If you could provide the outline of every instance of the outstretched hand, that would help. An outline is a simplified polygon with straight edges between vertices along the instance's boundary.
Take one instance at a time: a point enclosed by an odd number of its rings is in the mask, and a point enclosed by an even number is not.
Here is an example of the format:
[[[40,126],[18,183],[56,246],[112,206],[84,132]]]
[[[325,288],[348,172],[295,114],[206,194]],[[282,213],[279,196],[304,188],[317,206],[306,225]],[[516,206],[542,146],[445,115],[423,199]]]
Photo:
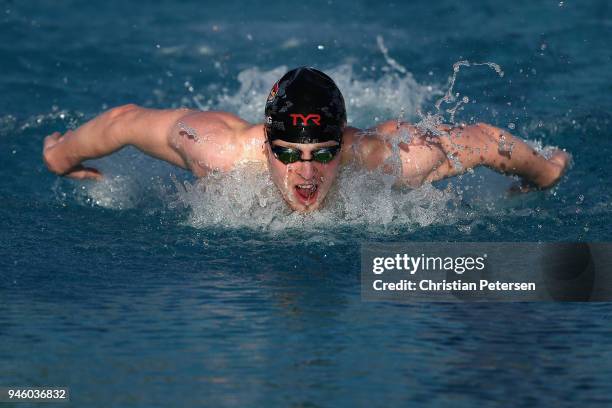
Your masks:
[[[103,179],[103,174],[96,169],[91,167],[86,167],[81,164],[75,166],[64,172],[59,172],[53,164],[50,158],[53,157],[52,153],[57,153],[57,147],[63,142],[63,138],[72,131],[68,131],[64,136],[59,132],[55,132],[45,138],[43,145],[43,160],[48,169],[52,172],[59,175],[75,179],[81,179],[79,180],[88,179],[99,180]]]

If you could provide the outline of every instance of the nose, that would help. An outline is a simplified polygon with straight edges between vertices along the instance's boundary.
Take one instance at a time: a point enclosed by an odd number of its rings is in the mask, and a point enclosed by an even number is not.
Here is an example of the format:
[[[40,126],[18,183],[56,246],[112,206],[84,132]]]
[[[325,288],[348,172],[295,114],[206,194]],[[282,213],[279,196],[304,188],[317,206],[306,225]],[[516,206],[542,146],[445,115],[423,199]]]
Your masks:
[[[300,166],[297,172],[302,178],[306,180],[310,180],[314,178],[315,173],[315,169],[313,163],[309,161],[302,161],[301,163],[300,161]]]

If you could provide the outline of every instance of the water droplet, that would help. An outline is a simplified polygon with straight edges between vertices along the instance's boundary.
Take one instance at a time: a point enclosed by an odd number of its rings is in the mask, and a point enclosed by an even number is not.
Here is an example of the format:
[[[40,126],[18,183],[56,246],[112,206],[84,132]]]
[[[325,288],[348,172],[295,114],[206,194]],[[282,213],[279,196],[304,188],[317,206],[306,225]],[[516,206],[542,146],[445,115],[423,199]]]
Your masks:
[[[514,123],[510,122],[509,124],[508,122],[508,128],[511,129],[515,129],[516,125]]]
[[[564,5],[564,1],[560,1],[558,5],[560,6],[558,7],[563,7]]]
[[[325,47],[322,45],[318,45],[317,48],[319,50],[324,50]]]

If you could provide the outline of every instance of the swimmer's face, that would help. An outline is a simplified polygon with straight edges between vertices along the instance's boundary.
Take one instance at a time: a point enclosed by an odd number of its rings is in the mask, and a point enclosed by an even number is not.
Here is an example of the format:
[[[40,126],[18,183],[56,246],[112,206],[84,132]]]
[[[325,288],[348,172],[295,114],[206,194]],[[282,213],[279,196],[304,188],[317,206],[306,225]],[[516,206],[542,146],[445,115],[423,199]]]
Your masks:
[[[312,144],[303,144],[286,142],[281,140],[275,140],[266,144],[268,166],[272,179],[291,208],[300,212],[309,212],[319,208],[337,176],[340,162],[340,146],[338,142],[334,141]],[[285,164],[276,156],[300,154],[294,150],[287,150],[281,148],[296,149],[301,151],[301,161]],[[331,160],[325,163],[318,162],[314,160],[310,161],[315,154],[320,158],[325,158],[325,154],[337,150],[337,153]]]

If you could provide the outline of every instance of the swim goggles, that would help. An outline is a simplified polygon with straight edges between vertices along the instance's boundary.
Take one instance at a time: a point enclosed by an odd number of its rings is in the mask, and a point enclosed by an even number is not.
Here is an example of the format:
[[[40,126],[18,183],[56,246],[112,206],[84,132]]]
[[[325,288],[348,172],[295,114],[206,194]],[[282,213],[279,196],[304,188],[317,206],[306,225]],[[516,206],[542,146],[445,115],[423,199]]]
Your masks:
[[[311,159],[302,159],[302,151],[295,148],[275,145],[271,145],[271,149],[276,158],[283,163],[286,164],[294,163],[298,161],[308,162],[313,161],[324,164],[328,163],[333,160],[342,147],[339,145],[319,148],[311,152]]]

